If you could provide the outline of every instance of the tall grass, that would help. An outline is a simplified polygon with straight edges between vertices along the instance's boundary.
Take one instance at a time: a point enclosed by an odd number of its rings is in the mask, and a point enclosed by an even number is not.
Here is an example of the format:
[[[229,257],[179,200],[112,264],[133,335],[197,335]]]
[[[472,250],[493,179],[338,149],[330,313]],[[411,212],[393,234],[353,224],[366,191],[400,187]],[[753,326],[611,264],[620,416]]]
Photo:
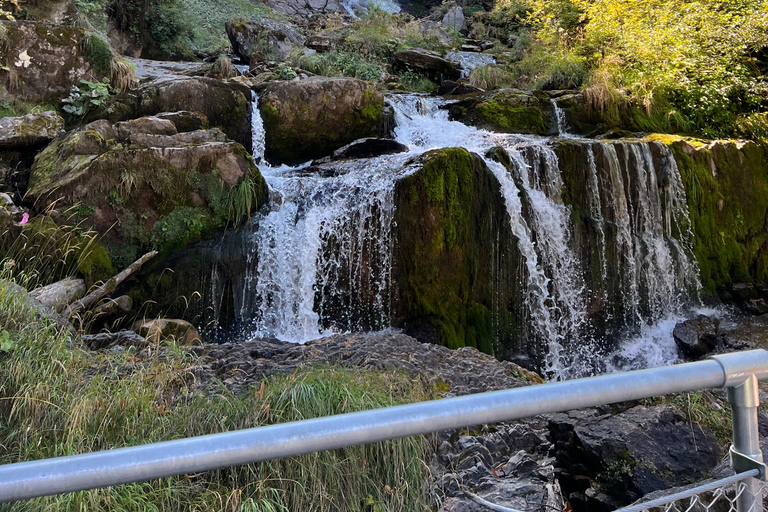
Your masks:
[[[0,354],[0,440],[0,464],[72,454],[284,422],[427,399],[433,395],[429,384],[395,372],[368,372],[330,368],[306,368],[286,377],[267,379],[244,395],[235,395],[220,384],[214,392],[203,392],[196,385],[196,358],[186,349],[167,340],[140,353],[132,351],[97,353],[80,348],[69,333],[42,319],[19,297],[10,291],[8,283],[0,280],[0,331],[9,332],[14,348]],[[260,511],[423,510],[428,472],[424,463],[429,446],[425,438],[418,437],[148,482],[23,501],[6,506],[9,511],[55,510]]]

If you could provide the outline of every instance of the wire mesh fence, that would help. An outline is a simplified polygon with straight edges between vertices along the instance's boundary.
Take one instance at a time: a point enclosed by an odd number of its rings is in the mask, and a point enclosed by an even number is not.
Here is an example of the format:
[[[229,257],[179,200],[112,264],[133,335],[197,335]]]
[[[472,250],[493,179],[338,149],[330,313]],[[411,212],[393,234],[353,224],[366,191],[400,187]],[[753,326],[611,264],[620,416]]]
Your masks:
[[[722,479],[683,489],[677,492],[661,491],[648,496],[640,503],[617,510],[616,512],[753,512],[762,511],[768,483],[755,480],[754,477],[759,476],[759,471],[755,469]],[[658,497],[653,497],[659,494],[666,494]],[[737,506],[741,501],[742,507]]]

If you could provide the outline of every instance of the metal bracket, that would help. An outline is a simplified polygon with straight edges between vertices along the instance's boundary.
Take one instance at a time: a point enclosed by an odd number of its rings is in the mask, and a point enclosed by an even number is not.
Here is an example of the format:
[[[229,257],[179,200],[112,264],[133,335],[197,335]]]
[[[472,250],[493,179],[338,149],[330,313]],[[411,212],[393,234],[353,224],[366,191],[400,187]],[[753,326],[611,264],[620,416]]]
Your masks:
[[[766,465],[761,461],[749,456],[736,451],[732,444],[730,450],[730,456],[732,467],[737,474],[751,470],[758,469],[760,473],[756,478],[762,481],[768,481],[766,470]]]

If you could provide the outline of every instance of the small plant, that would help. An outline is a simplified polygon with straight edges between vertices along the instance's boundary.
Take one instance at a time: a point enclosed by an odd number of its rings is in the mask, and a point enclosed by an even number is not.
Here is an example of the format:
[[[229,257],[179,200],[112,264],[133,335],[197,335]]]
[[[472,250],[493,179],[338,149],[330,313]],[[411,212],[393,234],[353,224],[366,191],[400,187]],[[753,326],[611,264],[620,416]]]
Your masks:
[[[62,103],[64,103],[63,110],[73,117],[82,117],[94,108],[100,106],[111,94],[115,94],[120,91],[111,87],[109,78],[105,78],[100,82],[93,82],[85,80],[80,80],[80,86],[73,86],[71,90],[70,95],[66,98],[62,99]]]
[[[10,333],[6,330],[2,330],[0,333],[0,352],[10,352],[14,346],[14,342],[10,338]]]
[[[436,88],[436,84],[422,75],[413,71],[408,70],[399,75],[399,82],[406,90],[414,92],[421,92],[426,93],[431,92]]]
[[[274,74],[281,80],[293,80],[298,76],[296,72],[289,66],[282,64],[278,66]]]

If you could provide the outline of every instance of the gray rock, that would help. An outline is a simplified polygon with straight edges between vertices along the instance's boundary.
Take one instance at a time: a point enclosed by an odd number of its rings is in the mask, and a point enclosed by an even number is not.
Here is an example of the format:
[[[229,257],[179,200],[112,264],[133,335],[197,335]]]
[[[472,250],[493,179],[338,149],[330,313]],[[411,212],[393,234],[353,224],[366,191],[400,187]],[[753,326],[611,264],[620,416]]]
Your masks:
[[[673,337],[680,353],[681,358],[688,360],[697,360],[714,350],[718,343],[719,319],[700,314],[697,318],[678,323],[673,330]]]
[[[161,135],[175,135],[177,132],[176,126],[169,120],[161,119],[157,117],[150,116],[117,123],[116,127],[118,135],[121,139],[127,139],[132,135],[138,134]]]
[[[294,48],[304,45],[306,38],[291,26],[268,18],[257,18],[249,20],[229,20],[225,25],[226,31],[236,55],[245,62],[250,62],[251,53],[262,52],[268,57],[283,61]]]
[[[62,312],[66,306],[84,295],[86,288],[84,280],[73,278],[67,278],[57,282],[34,290],[29,292],[29,296],[44,306],[52,309],[58,313]]]
[[[745,302],[759,297],[758,293],[755,287],[752,283],[738,283],[733,285],[732,291],[733,296],[739,301]]]
[[[54,110],[40,113],[27,115],[19,117],[7,117],[0,119],[0,149],[15,149],[45,145],[58,135],[64,128],[64,121]]]
[[[395,53],[394,58],[395,62],[400,66],[409,69],[420,72],[439,82],[445,79],[457,80],[462,75],[457,65],[449,61],[436,52],[420,48],[412,48],[399,51]]]
[[[189,132],[199,130],[203,130],[209,128],[209,123],[208,119],[205,115],[198,112],[193,112],[184,110],[186,111],[168,112],[158,113],[155,117],[171,121],[179,132]]]
[[[315,34],[307,38],[306,43],[307,48],[314,50],[320,53],[325,53],[342,45],[344,41],[343,37],[339,35],[329,34]]]
[[[307,16],[317,13],[333,13],[348,14],[347,10],[342,4],[340,0],[268,0],[267,3],[277,12],[288,15]]]
[[[101,333],[93,335],[84,335],[80,338],[86,346],[92,350],[104,350],[115,346],[128,347],[146,347],[149,343],[145,338],[132,331],[125,330],[114,333]]]
[[[446,28],[458,32],[466,32],[467,28],[467,25],[463,10],[460,6],[454,6],[448,10],[448,11],[443,17],[441,23]]]
[[[744,302],[743,307],[744,311],[750,314],[758,316],[768,313],[768,304],[762,297],[757,299],[751,299]]]
[[[568,414],[553,415],[549,429],[554,442],[560,482],[567,494],[581,495],[586,501],[585,505],[596,509],[608,505],[627,504],[651,492],[676,486],[689,481],[703,479],[721,461],[722,449],[713,433],[707,428],[691,424],[676,408],[666,405],[649,407],[637,406],[615,415],[598,415],[595,410],[575,411]]]

